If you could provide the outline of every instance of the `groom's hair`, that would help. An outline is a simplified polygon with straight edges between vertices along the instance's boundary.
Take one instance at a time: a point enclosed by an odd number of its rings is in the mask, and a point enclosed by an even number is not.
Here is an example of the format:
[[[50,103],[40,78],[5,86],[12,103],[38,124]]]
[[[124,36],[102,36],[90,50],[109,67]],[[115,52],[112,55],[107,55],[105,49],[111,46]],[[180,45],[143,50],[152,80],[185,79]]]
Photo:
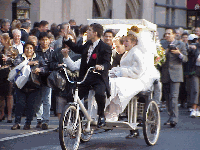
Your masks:
[[[97,23],[94,23],[89,26],[92,27],[94,32],[97,32],[97,35],[100,39],[103,34],[103,26]]]

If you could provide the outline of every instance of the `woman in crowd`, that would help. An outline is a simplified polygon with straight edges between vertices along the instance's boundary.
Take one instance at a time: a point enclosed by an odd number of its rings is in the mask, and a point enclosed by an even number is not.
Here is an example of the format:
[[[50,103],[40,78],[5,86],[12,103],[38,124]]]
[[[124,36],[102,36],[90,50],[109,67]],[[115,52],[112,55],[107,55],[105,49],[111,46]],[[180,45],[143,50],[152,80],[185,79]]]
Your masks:
[[[7,50],[11,45],[11,41],[8,33],[3,33],[0,37],[0,42],[3,47],[2,46],[2,51]]]
[[[7,80],[9,71],[10,71],[10,67],[12,66],[12,59],[13,59],[19,54],[17,53],[13,53],[15,52],[13,51],[18,52],[17,49],[11,47],[11,45],[9,35],[8,33],[5,33],[0,36],[0,42],[2,43],[3,47],[2,51],[0,53],[0,71],[1,75],[0,80],[0,111],[1,113],[0,118],[0,122],[5,119],[4,108],[5,110],[5,98],[7,101],[7,110],[8,112],[7,123],[12,123],[12,114],[13,102],[12,87],[12,83]]]
[[[36,36],[32,35],[31,34],[28,38],[27,42],[30,42],[34,44],[35,46],[35,50],[37,50],[38,46],[38,40]]]
[[[20,30],[22,25],[21,21],[16,19],[12,21],[11,26],[10,32],[9,35],[12,40],[13,37],[13,33],[11,32],[15,29],[16,29]]]
[[[21,31],[18,29],[14,29],[12,32],[13,36],[13,40],[11,40],[11,42],[12,46],[18,49],[20,55],[21,54],[23,53],[23,46],[25,42],[23,41],[21,41]]]
[[[26,105],[26,121],[23,129],[25,130],[29,130],[30,128],[31,122],[36,111],[38,111],[34,109],[39,107],[35,107],[39,102],[36,101],[39,100],[40,93],[39,95],[40,90],[40,86],[34,82],[33,78],[32,78],[34,74],[39,75],[43,73],[45,73],[47,65],[45,64],[44,60],[35,53],[35,46],[33,43],[29,43],[27,42],[24,46],[24,53],[20,55],[16,58],[14,62],[14,66],[16,66],[20,64],[25,60],[29,61],[28,62],[28,65],[30,65],[31,71],[31,72],[26,83],[21,89],[16,86],[15,88],[16,92],[16,96],[15,115],[15,124],[10,128],[13,130],[20,129],[21,117],[23,113],[25,107]]]

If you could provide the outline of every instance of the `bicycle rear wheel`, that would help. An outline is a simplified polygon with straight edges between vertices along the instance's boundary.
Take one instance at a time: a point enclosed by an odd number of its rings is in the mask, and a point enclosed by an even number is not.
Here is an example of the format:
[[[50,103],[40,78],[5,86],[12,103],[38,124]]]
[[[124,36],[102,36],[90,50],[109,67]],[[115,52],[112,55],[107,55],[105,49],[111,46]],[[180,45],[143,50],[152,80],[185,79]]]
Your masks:
[[[146,145],[152,146],[150,145],[155,145],[158,139],[160,130],[160,114],[159,109],[156,102],[152,100],[150,101],[146,104],[145,109],[143,113],[143,131],[145,142],[148,144]]]
[[[72,105],[66,105],[64,109],[61,116],[59,123],[59,136],[60,144],[62,148],[62,150],[77,150],[79,146],[81,133],[81,125],[80,116],[76,117],[76,116],[78,112],[76,106]]]

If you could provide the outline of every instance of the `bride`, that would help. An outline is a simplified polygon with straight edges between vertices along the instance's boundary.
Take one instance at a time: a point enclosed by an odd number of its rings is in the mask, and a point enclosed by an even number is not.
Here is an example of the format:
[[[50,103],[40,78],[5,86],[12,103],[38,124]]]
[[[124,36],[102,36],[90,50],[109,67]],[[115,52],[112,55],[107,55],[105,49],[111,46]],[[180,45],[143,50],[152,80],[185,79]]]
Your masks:
[[[153,41],[151,37],[150,32],[144,29],[140,29],[136,26],[132,26],[124,40],[124,44],[126,52],[122,57],[120,63],[120,67],[115,67],[110,70],[109,75],[111,94],[110,98],[106,100],[105,113],[106,121],[118,121],[118,115],[123,112],[130,100],[141,91],[147,90],[152,86],[155,79],[159,79],[160,75],[154,66],[154,51],[155,49]]]

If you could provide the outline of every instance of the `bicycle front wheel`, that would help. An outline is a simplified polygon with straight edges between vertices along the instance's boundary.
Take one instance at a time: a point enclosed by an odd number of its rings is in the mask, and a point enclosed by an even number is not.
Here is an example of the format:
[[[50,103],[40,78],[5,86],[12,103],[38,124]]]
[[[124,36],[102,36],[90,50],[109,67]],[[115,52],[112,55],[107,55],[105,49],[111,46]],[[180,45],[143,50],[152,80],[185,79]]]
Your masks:
[[[60,144],[62,148],[62,150],[77,150],[79,146],[81,134],[81,125],[80,116],[76,117],[78,112],[76,106],[72,105],[66,105],[64,109],[61,116],[59,123],[59,136]]]
[[[85,130],[87,127],[87,123],[83,123],[82,121],[82,133],[80,139],[82,143],[87,142],[90,140],[93,134],[93,130],[89,131],[91,132],[86,132]]]

